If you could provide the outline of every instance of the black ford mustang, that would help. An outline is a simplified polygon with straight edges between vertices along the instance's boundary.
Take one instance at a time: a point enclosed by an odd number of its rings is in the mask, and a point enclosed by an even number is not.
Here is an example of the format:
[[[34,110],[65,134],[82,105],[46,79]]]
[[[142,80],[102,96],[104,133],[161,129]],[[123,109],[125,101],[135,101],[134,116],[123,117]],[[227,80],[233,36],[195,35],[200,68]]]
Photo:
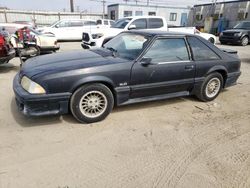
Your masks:
[[[123,105],[132,103],[190,95],[196,95],[201,101],[210,101],[217,97],[220,91],[224,88],[235,84],[240,74],[240,61],[235,54],[231,54],[221,50],[209,42],[195,35],[160,32],[161,31],[129,31],[120,34],[105,44],[103,48],[55,54],[36,57],[27,61],[16,76],[13,83],[13,87],[19,109],[26,115],[36,116],[56,114],[63,114],[71,112],[78,121],[90,123],[102,120],[110,113],[114,105]]]

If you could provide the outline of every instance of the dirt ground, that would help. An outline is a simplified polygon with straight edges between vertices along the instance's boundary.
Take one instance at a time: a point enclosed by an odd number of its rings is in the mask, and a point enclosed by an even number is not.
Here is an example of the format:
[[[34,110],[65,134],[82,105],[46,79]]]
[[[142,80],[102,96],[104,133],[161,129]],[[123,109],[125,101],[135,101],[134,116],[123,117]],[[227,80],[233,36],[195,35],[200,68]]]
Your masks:
[[[162,101],[131,105],[117,108],[102,122],[87,125],[77,123],[71,115],[36,118],[28,118],[19,113],[16,107],[12,87],[12,79],[19,69],[18,59],[14,59],[8,64],[0,67],[0,188],[83,188],[87,187],[94,188],[106,187],[145,188],[149,187],[166,188],[216,188],[223,187],[250,188],[250,80],[250,45],[246,47],[222,46],[226,48],[237,49],[242,60],[242,75],[239,80],[239,84],[222,92],[215,101],[207,103],[200,102],[193,97],[171,99]],[[62,51],[81,48],[79,43],[61,43]]]

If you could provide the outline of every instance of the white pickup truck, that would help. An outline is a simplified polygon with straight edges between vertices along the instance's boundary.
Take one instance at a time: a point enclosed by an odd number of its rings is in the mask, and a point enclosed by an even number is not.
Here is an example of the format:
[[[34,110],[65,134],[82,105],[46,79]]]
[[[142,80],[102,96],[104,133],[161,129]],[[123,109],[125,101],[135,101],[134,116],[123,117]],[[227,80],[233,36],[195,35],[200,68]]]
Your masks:
[[[92,29],[92,30],[88,32],[88,31],[82,33],[82,44],[81,44],[84,49],[87,49],[95,47],[100,47],[106,42],[115,36],[123,31],[125,31],[135,29],[147,29],[158,30],[169,31],[186,33],[190,33],[199,35],[204,38],[214,43],[215,43],[216,39],[214,35],[206,33],[202,33],[192,27],[186,28],[185,27],[179,28],[168,28],[167,23],[164,17],[154,16],[136,16],[132,17],[128,17],[117,20],[114,25],[113,25],[109,28],[100,28]],[[210,39],[212,38],[213,40]]]

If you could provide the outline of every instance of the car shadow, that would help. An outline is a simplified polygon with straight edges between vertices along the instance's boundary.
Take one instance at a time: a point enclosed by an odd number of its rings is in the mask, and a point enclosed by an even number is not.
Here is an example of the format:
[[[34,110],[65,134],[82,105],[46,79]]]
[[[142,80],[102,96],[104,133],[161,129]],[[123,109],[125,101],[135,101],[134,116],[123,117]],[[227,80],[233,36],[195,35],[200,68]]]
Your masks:
[[[15,65],[11,63],[6,63],[8,64],[4,64],[0,65],[0,73],[7,73],[11,71],[13,71],[18,72],[20,68],[20,67]]]
[[[145,102],[132,104],[121,106],[116,106],[111,113],[114,113],[126,111],[130,111],[142,109],[147,108],[162,107],[160,106],[170,105],[172,104],[184,102],[185,100],[189,100],[193,98],[194,97],[177,97],[179,98],[163,99],[165,100],[151,101]]]
[[[14,96],[11,101],[11,112],[13,116],[14,119],[17,123],[18,124],[23,127],[29,127],[38,126],[49,125],[59,123],[63,122],[61,116],[55,116],[33,117],[24,116],[18,109]]]

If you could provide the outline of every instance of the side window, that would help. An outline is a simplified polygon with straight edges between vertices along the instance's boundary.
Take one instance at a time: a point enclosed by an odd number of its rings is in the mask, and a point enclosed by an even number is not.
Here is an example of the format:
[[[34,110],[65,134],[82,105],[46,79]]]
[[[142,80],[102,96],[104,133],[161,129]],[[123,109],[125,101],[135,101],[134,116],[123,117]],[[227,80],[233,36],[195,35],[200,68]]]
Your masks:
[[[70,21],[69,24],[70,22],[70,27],[79,27],[83,26],[83,22],[81,21],[76,21],[78,20],[74,21]]]
[[[134,21],[130,24],[133,25],[137,26],[136,27],[136,29],[146,29],[147,27],[147,23],[146,19],[138,19]]]
[[[104,20],[104,25],[109,25],[107,20]]]
[[[91,25],[96,25],[98,24],[94,21],[85,21],[84,24],[84,26]]]
[[[185,40],[182,38],[164,38],[160,39],[157,39],[152,46],[145,55],[145,57],[150,58],[152,58],[152,63],[168,62],[179,61],[185,61],[189,60],[189,56],[186,45]]]
[[[198,39],[195,37],[188,37],[188,41],[192,50],[194,60],[198,61],[207,60],[213,60],[220,59],[220,57],[207,46]]]
[[[163,26],[163,20],[159,18],[149,18],[148,23],[148,28],[151,28],[149,29],[154,28],[159,28]]]
[[[70,24],[69,21],[62,21],[60,22],[55,26],[59,28],[64,27],[69,27]]]

